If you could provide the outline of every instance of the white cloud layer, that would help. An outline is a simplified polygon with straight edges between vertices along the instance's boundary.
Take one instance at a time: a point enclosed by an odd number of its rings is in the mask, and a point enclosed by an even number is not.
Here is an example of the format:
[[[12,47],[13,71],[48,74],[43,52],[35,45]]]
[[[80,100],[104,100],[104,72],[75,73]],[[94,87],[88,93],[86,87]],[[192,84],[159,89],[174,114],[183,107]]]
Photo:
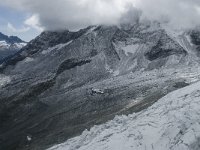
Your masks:
[[[26,27],[18,28],[14,27],[11,23],[8,23],[7,26],[8,31],[14,33],[21,33],[26,32],[30,30],[30,27]]]
[[[35,14],[33,15],[29,18],[24,21],[24,24],[37,30],[37,31],[41,31],[40,32],[44,30],[39,21],[39,16]]]
[[[137,10],[140,9],[142,13],[142,18],[146,18],[154,20],[169,22],[172,26],[179,27],[193,27],[200,24],[200,0],[55,0],[19,0],[15,1],[11,0],[0,0],[0,5],[6,5],[6,6],[24,11],[34,14],[37,14],[28,19],[25,23],[26,24],[36,29],[41,30],[44,28],[49,30],[54,29],[61,29],[65,28],[72,29],[78,29],[89,25],[100,24],[118,24],[122,22],[131,22],[135,20],[139,14]]]
[[[12,34],[24,33],[30,31],[32,29],[36,30],[38,32],[42,32],[44,29],[40,24],[38,15],[34,14],[33,15],[26,19],[23,23],[22,27],[20,28],[15,27],[14,25],[9,22],[8,21],[7,27],[7,31]]]

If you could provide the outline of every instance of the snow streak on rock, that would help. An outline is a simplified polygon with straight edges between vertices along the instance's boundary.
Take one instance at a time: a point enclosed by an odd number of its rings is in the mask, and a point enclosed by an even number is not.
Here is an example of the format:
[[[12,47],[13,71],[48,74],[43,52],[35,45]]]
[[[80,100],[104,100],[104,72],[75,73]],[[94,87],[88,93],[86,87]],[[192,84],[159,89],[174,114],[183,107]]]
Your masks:
[[[10,83],[11,79],[9,76],[7,76],[0,74],[0,88],[1,88],[9,83]]]

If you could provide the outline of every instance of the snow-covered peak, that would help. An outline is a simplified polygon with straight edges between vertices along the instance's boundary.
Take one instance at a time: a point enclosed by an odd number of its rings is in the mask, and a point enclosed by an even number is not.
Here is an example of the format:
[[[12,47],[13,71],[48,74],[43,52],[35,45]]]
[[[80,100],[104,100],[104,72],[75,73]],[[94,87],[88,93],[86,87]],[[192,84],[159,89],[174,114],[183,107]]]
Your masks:
[[[9,43],[3,40],[4,41],[0,41],[0,51],[9,51],[9,50],[13,51],[16,50],[14,51],[19,50],[25,46],[26,46],[27,43],[24,42],[20,43]]]
[[[9,45],[6,41],[0,41],[0,50],[5,49],[10,47],[10,43]]]
[[[22,40],[19,38],[15,36],[8,36],[1,33],[0,34],[0,50],[9,50],[7,49],[12,50],[18,50],[25,46],[27,43]]]
[[[14,44],[10,45],[12,47],[18,49],[20,49],[27,45],[27,43],[12,43]]]
[[[1,64],[4,60],[5,59],[10,56],[14,54],[25,46],[26,46],[27,43],[18,38],[19,37],[13,36],[7,36],[1,33],[0,34],[0,62]]]
[[[27,43],[25,42],[16,36],[8,36],[0,32],[0,41],[6,41],[6,42],[11,44],[16,43]]]
[[[0,44],[3,45],[8,45],[6,41],[4,40],[2,41],[0,41]]]

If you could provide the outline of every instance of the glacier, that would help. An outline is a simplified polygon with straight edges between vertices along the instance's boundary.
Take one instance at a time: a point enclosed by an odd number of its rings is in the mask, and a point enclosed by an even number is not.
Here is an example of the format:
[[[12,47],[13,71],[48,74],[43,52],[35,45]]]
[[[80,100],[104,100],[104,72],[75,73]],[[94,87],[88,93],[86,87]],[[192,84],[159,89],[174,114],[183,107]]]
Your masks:
[[[64,143],[53,146],[47,150],[162,150],[199,150],[200,148],[200,82],[196,83],[181,89],[175,91],[168,94],[159,100],[150,107],[140,112],[128,115],[117,116],[112,120],[106,123],[101,125],[97,125],[93,127],[89,130],[85,130],[81,135],[74,138],[70,139]]]

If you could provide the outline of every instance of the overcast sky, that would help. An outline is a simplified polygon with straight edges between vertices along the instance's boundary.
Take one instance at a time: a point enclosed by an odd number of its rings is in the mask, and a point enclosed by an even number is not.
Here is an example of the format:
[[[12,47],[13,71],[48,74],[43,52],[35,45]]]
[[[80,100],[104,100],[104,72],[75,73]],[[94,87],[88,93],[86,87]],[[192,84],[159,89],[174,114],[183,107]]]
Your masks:
[[[141,16],[142,19],[147,18],[153,20],[157,20],[165,22],[167,21],[171,26],[179,28],[188,28],[193,27],[200,24],[200,0],[0,0],[0,32],[11,35],[17,35],[23,39],[27,41],[33,38],[37,35],[44,30],[51,30],[66,29],[75,30],[91,25],[101,24],[114,25],[121,23],[124,21],[129,22],[133,22],[138,15],[138,9],[142,11]]]

